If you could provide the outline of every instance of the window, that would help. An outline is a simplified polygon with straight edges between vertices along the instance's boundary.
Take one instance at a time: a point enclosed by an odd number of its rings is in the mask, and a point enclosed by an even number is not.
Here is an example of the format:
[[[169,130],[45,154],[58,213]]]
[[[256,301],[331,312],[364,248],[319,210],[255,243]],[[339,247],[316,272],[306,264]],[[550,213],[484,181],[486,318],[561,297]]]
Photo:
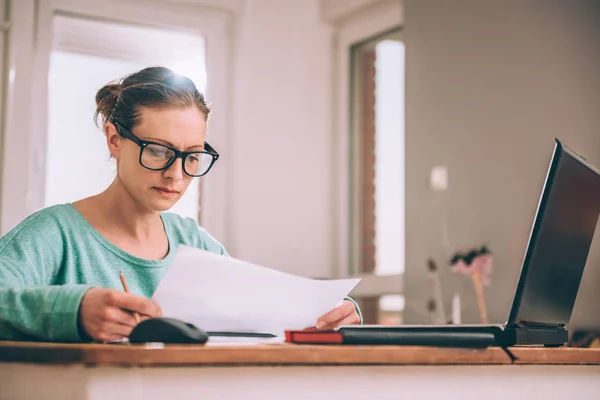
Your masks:
[[[350,274],[366,274],[380,276],[379,283],[386,277],[402,275],[404,271],[404,72],[405,51],[399,28],[351,47],[351,115],[349,149],[351,190],[349,207],[351,215],[350,244]],[[378,294],[376,289],[372,294],[359,298],[367,323],[400,323],[404,300],[400,293],[392,294]]]
[[[46,181],[45,206],[69,202],[99,193],[110,185],[115,176],[116,166],[114,160],[110,160],[103,133],[93,123],[95,92],[108,82],[151,65],[163,65],[191,78],[201,92],[205,92],[206,84],[205,45],[202,35],[159,28],[59,15],[53,16],[54,38],[50,61],[48,84],[48,130],[46,164]],[[200,218],[200,179],[195,179],[182,198],[170,211],[195,219]],[[79,168],[70,168],[75,164]],[[97,179],[89,180],[93,175]]]
[[[217,9],[211,1],[183,2],[158,2],[150,0],[123,1],[109,0],[99,2],[74,0],[48,1],[11,1],[11,34],[7,37],[4,74],[5,87],[4,93],[2,178],[0,194],[0,230],[5,234],[26,217],[47,205],[80,195],[74,192],[58,193],[57,159],[48,160],[50,148],[61,142],[55,127],[60,126],[65,109],[54,101],[61,98],[55,82],[68,58],[81,64],[86,60],[94,60],[94,69],[111,68],[110,80],[136,65],[161,63],[187,75],[202,86],[206,85],[206,95],[214,109],[226,110],[229,103],[231,58],[230,49],[234,11],[240,6],[235,0],[220,1]],[[178,206],[191,205],[187,210],[171,210],[186,215],[201,214],[201,225],[226,245],[229,241],[229,214],[227,210],[229,164],[224,161],[197,182],[203,186],[191,192],[185,202],[179,202]],[[211,118],[208,141],[221,152],[227,152],[230,128],[226,113],[215,113]],[[102,140],[102,134],[93,127],[91,115],[82,126],[78,139]],[[105,83],[106,75],[92,75],[82,86],[80,95],[90,100],[83,92],[90,93],[96,82]],[[97,181],[109,179],[113,165],[106,153],[90,156],[107,164]],[[71,102],[73,114],[89,110],[90,104]],[[98,190],[87,185],[86,194]],[[167,39],[174,39],[173,46],[168,46]],[[148,40],[148,35],[161,38]],[[206,82],[204,75],[210,76],[210,82]],[[182,43],[191,45],[183,50]],[[69,170],[72,178],[79,179]]]

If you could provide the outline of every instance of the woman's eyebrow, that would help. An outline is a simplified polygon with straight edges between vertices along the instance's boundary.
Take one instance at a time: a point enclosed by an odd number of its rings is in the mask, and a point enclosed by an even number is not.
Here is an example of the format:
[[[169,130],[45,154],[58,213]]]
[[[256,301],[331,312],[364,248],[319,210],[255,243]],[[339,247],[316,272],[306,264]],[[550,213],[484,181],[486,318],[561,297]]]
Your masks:
[[[172,143],[163,139],[153,138],[146,138],[148,139],[144,139],[144,140],[156,142],[164,144],[173,148],[177,149],[177,146],[176,146]],[[196,148],[199,150],[205,149],[203,144],[198,144],[196,145],[189,146],[184,150],[188,150]]]

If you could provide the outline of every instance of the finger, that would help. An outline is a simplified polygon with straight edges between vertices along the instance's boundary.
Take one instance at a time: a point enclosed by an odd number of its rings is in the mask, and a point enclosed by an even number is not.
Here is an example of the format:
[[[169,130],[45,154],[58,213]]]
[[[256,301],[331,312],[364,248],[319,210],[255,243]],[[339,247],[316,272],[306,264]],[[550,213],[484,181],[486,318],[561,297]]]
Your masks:
[[[98,340],[105,342],[121,340],[122,339],[129,336],[132,330],[132,328],[128,326],[120,324],[114,323],[106,323],[102,325],[101,332],[96,335]]]
[[[93,337],[93,338],[95,342],[100,343],[112,343],[121,342],[123,341],[123,337],[116,336],[116,335],[101,334],[99,335]]]
[[[312,327],[307,327],[301,330],[304,332],[315,332],[320,330],[314,326],[310,326]]]
[[[144,321],[151,318],[151,317],[148,316],[144,314],[140,314],[142,315],[139,315],[140,319],[140,322]]]
[[[323,323],[319,324],[318,330],[329,330],[341,325],[342,321],[346,320],[343,317],[342,319],[335,321],[327,323]]]
[[[319,318],[319,322],[326,323],[330,323],[339,320],[343,318],[347,315],[349,311],[346,308],[345,304],[342,304],[325,314]]]
[[[323,326],[329,325],[345,318],[356,310],[353,303],[348,301],[344,301],[341,305],[335,308],[320,318],[319,319],[316,326],[320,329]]]
[[[357,313],[352,313],[352,314],[340,320],[330,324],[323,326],[325,327],[319,328],[322,330],[329,330],[345,325],[355,325],[359,323],[360,322],[360,318]]]
[[[115,301],[114,305],[120,308],[146,315],[153,318],[161,317],[162,312],[160,308],[157,304],[150,300],[146,298],[129,293],[114,291],[117,293],[115,297]]]
[[[116,308],[112,308],[109,313],[110,321],[121,324],[126,326],[135,327],[137,324],[133,315],[129,312]]]
[[[105,329],[111,334],[122,338],[123,337],[128,337],[131,333],[133,329],[131,326],[130,326],[114,323],[110,324],[107,324]]]

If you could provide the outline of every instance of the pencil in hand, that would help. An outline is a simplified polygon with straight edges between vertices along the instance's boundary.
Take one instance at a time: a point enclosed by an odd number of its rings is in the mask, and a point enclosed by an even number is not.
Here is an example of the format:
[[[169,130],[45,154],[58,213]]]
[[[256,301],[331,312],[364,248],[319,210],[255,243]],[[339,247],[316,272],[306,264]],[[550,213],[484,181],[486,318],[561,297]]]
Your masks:
[[[129,290],[125,277],[125,276],[121,270],[120,272],[120,279],[123,286],[124,290],[126,293],[130,293]],[[138,313],[134,311],[133,313],[136,323],[140,324],[140,318]]]

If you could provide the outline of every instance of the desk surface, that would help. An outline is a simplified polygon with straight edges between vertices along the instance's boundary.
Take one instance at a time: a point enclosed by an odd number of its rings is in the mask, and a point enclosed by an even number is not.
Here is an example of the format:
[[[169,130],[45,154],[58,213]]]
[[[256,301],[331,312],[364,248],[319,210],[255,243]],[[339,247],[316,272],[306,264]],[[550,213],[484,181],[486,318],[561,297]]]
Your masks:
[[[114,345],[92,344],[67,344],[16,342],[0,341],[0,362],[134,366],[234,365],[238,366],[273,365],[456,365],[511,364],[511,360],[501,348],[477,349],[467,349],[397,346],[346,346],[326,345],[322,346],[281,344],[257,345],[220,345],[210,346],[182,345],[167,345],[162,348],[154,348],[143,345],[118,344]],[[517,357],[515,364],[593,364],[600,365],[600,349],[564,348],[510,348],[511,352]]]

